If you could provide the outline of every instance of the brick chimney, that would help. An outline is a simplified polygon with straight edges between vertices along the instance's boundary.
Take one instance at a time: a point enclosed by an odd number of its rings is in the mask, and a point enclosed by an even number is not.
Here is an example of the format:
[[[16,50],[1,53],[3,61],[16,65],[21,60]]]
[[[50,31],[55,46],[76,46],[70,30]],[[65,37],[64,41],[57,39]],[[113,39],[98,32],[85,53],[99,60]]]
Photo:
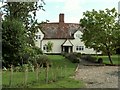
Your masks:
[[[64,15],[65,14],[61,13],[59,15],[59,22],[62,23],[60,22],[64,23]]]

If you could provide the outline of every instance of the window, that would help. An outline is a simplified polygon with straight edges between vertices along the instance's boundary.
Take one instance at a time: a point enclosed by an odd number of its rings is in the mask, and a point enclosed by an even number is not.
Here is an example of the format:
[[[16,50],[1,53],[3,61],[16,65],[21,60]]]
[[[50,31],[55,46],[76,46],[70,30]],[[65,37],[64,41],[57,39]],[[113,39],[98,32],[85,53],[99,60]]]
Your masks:
[[[36,39],[41,39],[41,35],[36,35]]]
[[[76,34],[77,39],[78,38],[81,38],[81,34]]]
[[[43,47],[43,50],[47,50],[47,46],[45,44]]]
[[[84,50],[84,46],[76,46],[76,50],[79,51],[83,51]]]
[[[47,45],[46,44],[43,46],[43,50],[47,51],[48,49]]]

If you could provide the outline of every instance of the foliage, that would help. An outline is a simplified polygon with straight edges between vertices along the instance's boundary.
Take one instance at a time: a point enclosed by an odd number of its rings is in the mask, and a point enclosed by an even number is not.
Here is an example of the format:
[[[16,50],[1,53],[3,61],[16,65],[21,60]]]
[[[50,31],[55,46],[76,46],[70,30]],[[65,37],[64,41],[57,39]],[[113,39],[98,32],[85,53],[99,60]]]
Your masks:
[[[97,58],[90,55],[82,55],[81,59],[86,60],[90,62],[96,63]]]
[[[34,47],[25,47],[25,49],[23,55],[23,64],[28,63],[28,61],[32,62],[36,60],[34,59],[36,59],[38,55],[42,55],[43,53],[41,49],[37,47],[33,46]]]
[[[116,45],[117,41],[119,40],[120,32],[120,26],[116,20],[116,19],[118,15],[118,14],[115,9],[116,8],[114,8],[110,10],[108,9],[96,11],[94,9],[91,11],[87,11],[83,13],[83,17],[80,21],[80,25],[84,28],[82,40],[85,43],[86,47],[94,48],[95,50],[105,52],[109,57],[109,59],[112,65],[112,61],[110,55],[111,55],[114,50],[115,52],[115,50],[118,45]]]
[[[113,64],[116,65],[120,65],[119,56],[117,55],[112,55],[111,57],[113,61]],[[103,63],[106,64],[110,64],[109,59],[106,55],[102,56],[92,56],[98,58],[102,58],[103,59]],[[99,62],[97,60],[99,59],[96,59],[96,62]]]
[[[103,63],[103,59],[102,58],[98,58],[98,63],[102,63],[101,64]]]
[[[47,51],[48,52],[52,51],[53,45],[54,44],[50,41],[48,41],[47,45],[46,43]]]
[[[4,63],[7,67],[11,64],[17,65],[18,63],[23,64],[24,62],[27,63],[29,59],[31,59],[30,60],[34,59],[35,55],[35,54],[42,53],[41,51],[36,48],[34,42],[34,38],[35,32],[36,32],[38,28],[37,23],[37,21],[35,17],[36,15],[36,11],[42,9],[43,9],[43,4],[45,4],[43,0],[39,1],[41,2],[6,2],[6,4],[0,9],[2,10],[4,14],[4,18],[2,22],[2,26],[3,30],[2,29],[3,35],[2,34],[3,41],[2,39],[3,47],[3,54],[2,52]],[[30,58],[28,59],[25,58]]]
[[[36,64],[39,64],[41,66],[46,67],[48,63],[50,67],[51,65],[51,63],[49,59],[46,55],[37,55],[34,61],[33,60],[33,64],[34,64],[36,68]]]
[[[68,53],[64,56],[73,63],[79,63],[79,59],[81,59],[77,57],[77,53]]]
[[[77,65],[78,64],[74,64],[69,61],[62,56],[58,55],[48,55],[48,57],[53,64],[53,66],[49,68],[49,84],[46,84],[45,81],[45,70],[46,69],[42,68],[38,71],[40,71],[39,79],[38,83],[36,80],[36,76],[35,72],[28,72],[28,76],[27,87],[32,88],[64,88],[62,87],[67,88],[79,88],[84,87],[84,86],[83,82],[74,80],[75,79],[73,79],[69,77],[74,75],[74,71]],[[24,86],[23,82],[24,80],[24,72],[13,72],[12,87],[12,88],[16,88],[20,87],[20,88]],[[2,78],[2,84],[3,88],[8,87],[6,88],[10,87],[8,85],[10,72],[8,71],[4,72],[3,70],[2,75],[3,73]],[[56,82],[52,82],[54,77],[53,74],[57,75],[56,76]],[[60,75],[61,71],[62,71],[62,76]],[[60,67],[62,67],[62,70],[61,69]],[[65,67],[66,65],[66,69]]]
[[[21,65],[14,67],[14,72],[25,72],[25,70],[28,66],[28,71],[30,72],[34,72],[34,67],[30,61],[28,64],[23,64],[21,67]]]
[[[3,51],[2,54],[4,62],[6,65],[11,64],[16,64],[14,65],[18,64],[19,61],[20,63],[20,53],[23,53],[24,49],[24,46],[26,46],[26,42],[25,31],[24,33],[25,29],[22,22],[18,21],[13,19],[14,20],[7,20],[3,21],[2,26],[3,30],[2,28],[2,45],[3,43],[2,47]]]

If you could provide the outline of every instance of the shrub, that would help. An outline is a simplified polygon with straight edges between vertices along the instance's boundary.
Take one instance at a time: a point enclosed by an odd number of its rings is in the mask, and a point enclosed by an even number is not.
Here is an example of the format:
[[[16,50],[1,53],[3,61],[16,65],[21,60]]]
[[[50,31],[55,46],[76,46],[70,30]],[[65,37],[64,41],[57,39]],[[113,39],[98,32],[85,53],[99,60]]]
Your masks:
[[[96,59],[98,58],[94,57],[90,56],[92,55],[82,55],[81,59],[87,60],[87,61],[91,62],[96,63]]]
[[[46,55],[37,55],[33,63],[36,68],[36,64],[39,64],[41,66],[46,67],[48,63],[50,67],[51,66],[51,62],[50,61]]]
[[[77,57],[77,53],[69,53],[64,56],[73,63],[79,63],[79,58]]]
[[[102,58],[98,58],[98,63],[102,64],[103,63],[103,59]]]
[[[77,57],[79,57],[80,58],[82,54],[81,53],[77,53]]]
[[[67,53],[66,52],[62,52],[61,55],[65,57]]]

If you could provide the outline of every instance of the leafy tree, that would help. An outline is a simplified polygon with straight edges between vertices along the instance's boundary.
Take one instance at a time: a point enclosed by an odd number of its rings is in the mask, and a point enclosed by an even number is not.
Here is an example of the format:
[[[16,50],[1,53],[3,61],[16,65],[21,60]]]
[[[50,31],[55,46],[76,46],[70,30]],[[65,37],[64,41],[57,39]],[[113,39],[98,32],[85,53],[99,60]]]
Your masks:
[[[36,11],[41,9],[44,10],[43,7],[44,3],[45,4],[43,0],[39,0],[36,2],[7,2],[2,8],[4,13],[5,13],[4,17],[5,15],[5,19],[10,19],[10,20],[14,19],[18,19],[18,20],[22,21],[26,29],[26,33],[28,38],[27,39],[28,43],[33,46],[34,46],[34,37],[35,33],[38,29],[36,28],[38,28],[37,23],[38,25],[37,20],[35,17],[36,17]]]
[[[2,21],[2,25],[3,31],[2,29],[3,34],[2,36],[3,40],[2,41],[3,45],[2,50],[3,48],[3,54],[2,52],[3,58],[4,60],[7,65],[10,64],[17,64],[18,62],[22,62],[19,60],[21,60],[26,52],[26,51],[28,47],[31,51],[30,54],[36,51],[36,54],[38,51],[33,47],[35,46],[34,42],[34,38],[35,32],[36,32],[38,27],[37,25],[37,21],[35,17],[36,15],[36,11],[42,9],[43,9],[43,5],[41,4],[45,4],[43,0],[38,1],[40,2],[8,2],[1,8],[4,13],[4,20]]]
[[[48,42],[46,46],[47,48],[47,52],[48,52],[52,51],[53,45],[53,43],[49,41]]]
[[[87,48],[88,47],[96,49],[94,50],[105,52],[108,56],[111,64],[113,64],[111,57],[111,53],[112,54],[114,50],[115,51],[117,44],[116,46],[119,37],[120,35],[120,26],[117,21],[116,18],[118,15],[118,14],[115,9],[116,8],[114,8],[110,10],[108,9],[96,11],[94,9],[91,11],[87,11],[83,13],[83,17],[80,21],[80,25],[84,28],[83,32],[83,36],[82,39],[84,42]]]
[[[24,49],[24,46],[28,45],[26,43],[25,31],[24,33],[25,29],[23,25],[23,23],[13,19],[11,22],[11,20],[7,20],[3,21],[2,26],[3,30],[2,28],[2,49],[3,53],[2,51],[3,60],[5,60],[6,65],[11,64],[17,64],[21,61],[20,60],[18,57],[20,56],[20,53],[22,53]]]

